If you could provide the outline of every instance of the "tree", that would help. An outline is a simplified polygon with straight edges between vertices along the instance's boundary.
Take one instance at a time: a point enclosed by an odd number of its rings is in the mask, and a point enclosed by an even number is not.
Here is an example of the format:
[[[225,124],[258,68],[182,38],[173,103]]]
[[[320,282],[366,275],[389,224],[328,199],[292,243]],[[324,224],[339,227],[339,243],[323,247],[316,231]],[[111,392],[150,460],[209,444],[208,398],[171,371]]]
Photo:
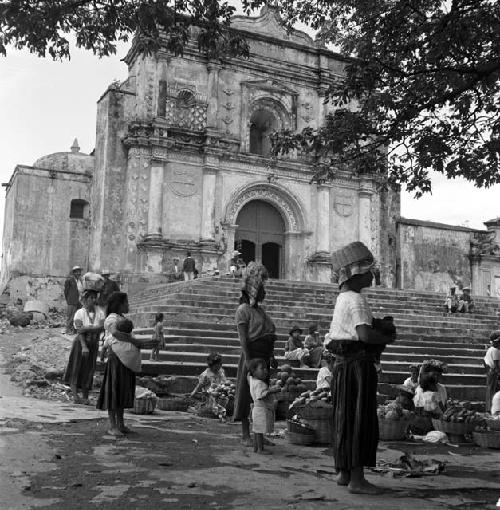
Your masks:
[[[325,126],[318,129],[306,129],[300,134],[286,132],[275,135],[275,151],[282,154],[293,148],[314,154],[319,162],[315,179],[330,179],[338,168],[348,165],[360,173],[385,173],[389,162],[389,183],[405,185],[418,196],[431,189],[430,170],[441,172],[449,178],[464,177],[479,186],[487,187],[500,182],[499,162],[500,146],[500,2],[495,0],[336,0],[284,0],[275,2],[289,27],[300,21],[319,31],[319,38],[340,48],[342,54],[354,57],[346,67],[346,77],[331,84],[329,98],[337,108],[328,118]],[[248,1],[248,7],[255,8],[263,4],[264,0]]]
[[[76,36],[76,46],[92,51],[100,57],[116,53],[116,41],[127,41],[136,33],[140,34],[138,40],[144,53],[151,53],[163,46],[174,54],[180,54],[190,38],[194,37],[197,41],[199,49],[209,57],[224,55],[246,55],[248,51],[247,45],[242,37],[227,30],[235,8],[224,1],[214,0],[18,0],[0,1],[0,54],[6,55],[7,46],[11,44],[20,49],[26,49],[44,58],[48,53],[54,59],[70,57],[69,34]]]
[[[418,195],[431,189],[430,170],[441,172],[449,178],[464,177],[479,186],[488,186],[500,182],[499,161],[500,145],[500,3],[496,0],[283,0],[274,0],[273,4],[280,12],[289,27],[302,21],[318,32],[318,37],[351,58],[345,66],[345,76],[331,83],[327,98],[336,107],[322,128],[305,130],[300,133],[282,132],[274,135],[274,151],[279,156],[295,148],[313,155],[317,164],[314,179],[331,179],[339,168],[349,167],[358,173],[389,174],[390,184],[403,185]],[[68,33],[75,33],[77,45],[102,56],[114,53],[116,41],[125,41],[138,30],[142,51],[153,52],[163,45],[178,55],[193,36],[208,58],[248,55],[248,47],[241,35],[229,29],[234,7],[220,0],[38,0],[0,0],[0,52],[5,53],[8,44],[45,56],[47,52],[54,58],[69,57]],[[242,5],[249,13],[265,4],[267,0],[242,0]]]

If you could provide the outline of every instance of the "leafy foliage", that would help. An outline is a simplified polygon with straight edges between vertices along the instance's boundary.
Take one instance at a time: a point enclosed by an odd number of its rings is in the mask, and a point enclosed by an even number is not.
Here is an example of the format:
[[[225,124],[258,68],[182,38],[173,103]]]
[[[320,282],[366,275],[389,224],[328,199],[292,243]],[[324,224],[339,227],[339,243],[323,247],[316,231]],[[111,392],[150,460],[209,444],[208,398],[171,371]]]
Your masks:
[[[324,126],[299,133],[284,132],[274,135],[274,150],[277,155],[297,150],[310,155],[318,165],[315,179],[331,179],[339,168],[348,167],[359,173],[389,175],[389,182],[395,185],[403,184],[418,195],[431,190],[430,169],[440,172],[449,178],[464,177],[479,186],[488,186],[500,182],[500,3],[496,0],[282,0],[273,0],[289,27],[301,21],[319,32],[317,37],[339,49],[340,53],[351,58],[345,65],[346,77],[334,80],[326,96],[335,107]],[[240,35],[228,29],[235,8],[224,0],[0,0],[0,53],[5,54],[7,45],[28,49],[36,55],[69,58],[68,34],[75,33],[77,45],[102,56],[114,53],[116,41],[127,41],[137,30],[142,51],[149,53],[163,46],[178,55],[193,38],[207,57],[248,55],[248,46]],[[265,4],[267,0],[241,0],[244,7],[249,13]]]
[[[317,179],[331,178],[336,169],[346,164],[360,173],[385,172],[388,155],[390,183],[404,185],[418,196],[431,189],[429,173],[432,168],[450,178],[462,176],[481,187],[500,182],[499,162],[500,138],[500,2],[492,0],[336,0],[284,0],[275,2],[289,26],[302,21],[317,31],[320,39],[339,48],[342,54],[355,57],[346,67],[346,77],[331,84],[328,99],[337,107],[324,126],[316,130],[306,129],[300,134],[282,133],[274,137],[276,153],[284,153],[295,147],[311,153],[318,159]],[[245,1],[247,8],[256,8],[263,4],[263,0]]]
[[[195,37],[200,50],[210,58],[221,55],[244,55],[249,51],[243,38],[227,30],[235,8],[224,1],[213,0],[11,0],[0,2],[0,53],[5,55],[9,43],[20,49],[25,48],[39,56],[49,55],[54,59],[70,57],[69,33],[76,35],[76,46],[92,51],[100,57],[116,53],[116,41],[126,41],[138,31],[141,52],[151,53],[163,46],[174,54],[181,54],[191,37]]]

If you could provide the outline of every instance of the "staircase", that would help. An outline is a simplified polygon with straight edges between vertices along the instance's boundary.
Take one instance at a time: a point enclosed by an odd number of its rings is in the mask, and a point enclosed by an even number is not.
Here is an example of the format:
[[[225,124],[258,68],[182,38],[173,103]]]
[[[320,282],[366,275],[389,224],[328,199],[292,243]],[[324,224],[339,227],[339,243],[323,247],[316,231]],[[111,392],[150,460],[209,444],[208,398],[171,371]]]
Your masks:
[[[452,399],[483,400],[485,391],[485,379],[482,361],[490,332],[500,328],[499,303],[496,298],[475,298],[477,313],[442,316],[444,295],[432,293],[375,288],[368,290],[366,294],[375,316],[392,315],[398,328],[398,341],[387,347],[382,356],[383,373],[380,378],[379,392],[391,396],[395,394],[395,385],[401,384],[408,375],[409,365],[431,358],[439,359],[448,364],[448,372],[442,378]],[[138,336],[144,338],[150,337],[155,313],[164,312],[166,349],[161,352],[160,361],[149,361],[149,351],[143,351],[143,373],[149,375],[177,375],[195,378],[206,367],[205,360],[209,352],[216,351],[222,354],[226,375],[235,377],[240,350],[234,319],[240,293],[240,281],[227,278],[205,278],[199,280],[152,286],[131,297],[131,315]],[[284,347],[292,324],[298,324],[305,332],[310,323],[319,323],[321,337],[328,331],[334,304],[338,291],[337,286],[317,283],[270,280],[266,286],[267,297],[263,305],[276,324],[278,339],[276,349],[278,361],[283,362]],[[317,369],[298,368],[294,371],[310,386],[315,386]]]

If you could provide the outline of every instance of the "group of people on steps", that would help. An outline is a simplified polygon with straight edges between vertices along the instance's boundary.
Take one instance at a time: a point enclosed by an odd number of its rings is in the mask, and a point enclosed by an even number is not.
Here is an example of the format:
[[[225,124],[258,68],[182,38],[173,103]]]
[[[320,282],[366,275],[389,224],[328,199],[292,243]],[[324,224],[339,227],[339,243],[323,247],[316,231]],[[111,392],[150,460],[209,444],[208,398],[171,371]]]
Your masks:
[[[332,267],[338,278],[339,291],[329,330],[322,343],[316,325],[312,325],[304,342],[300,338],[302,331],[298,326],[292,327],[286,348],[285,359],[298,361],[303,366],[320,366],[317,383],[318,387],[331,389],[333,404],[333,453],[337,474],[336,483],[353,493],[377,494],[381,491],[365,479],[364,467],[375,467],[378,441],[377,397],[378,367],[381,350],[396,340],[396,329],[391,320],[390,327],[377,327],[369,305],[361,291],[371,286],[374,276],[374,257],[362,242],[353,242],[332,254]],[[83,388],[83,398],[86,402],[96,361],[98,336],[104,330],[107,359],[97,407],[108,411],[111,435],[119,435],[129,432],[124,423],[124,408],[133,407],[136,373],[140,372],[140,342],[132,334],[132,323],[123,317],[128,311],[128,296],[120,291],[111,294],[105,315],[96,308],[97,292],[83,291],[83,308],[74,316],[74,326],[77,332],[68,363],[67,376],[77,399],[77,390]],[[242,275],[242,288],[235,319],[241,350],[238,366],[233,420],[241,423],[242,443],[260,454],[271,454],[267,447],[274,444],[265,436],[274,429],[274,393],[280,391],[279,386],[270,386],[270,373],[279,366],[275,357],[276,329],[272,319],[261,306],[266,296],[267,270],[260,264],[250,261]],[[498,389],[500,355],[500,331],[492,335],[492,348],[484,359],[488,372],[488,394],[490,403],[496,399],[500,405]],[[221,357],[215,354],[206,361],[208,366],[193,393],[215,381],[225,380]],[[415,367],[405,384],[413,391],[422,390],[415,398],[425,400],[422,373]],[[156,316],[155,336],[163,337],[162,316]],[[439,381],[432,379],[430,388],[439,393]]]

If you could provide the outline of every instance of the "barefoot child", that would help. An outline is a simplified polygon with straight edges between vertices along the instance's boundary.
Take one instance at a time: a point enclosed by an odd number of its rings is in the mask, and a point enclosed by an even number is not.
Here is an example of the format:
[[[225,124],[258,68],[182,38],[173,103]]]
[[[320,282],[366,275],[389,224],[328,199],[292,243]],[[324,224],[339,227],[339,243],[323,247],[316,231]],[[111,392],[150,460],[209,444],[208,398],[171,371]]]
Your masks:
[[[254,439],[254,451],[260,454],[272,454],[263,449],[265,443],[264,434],[271,433],[274,431],[274,398],[273,394],[281,391],[280,386],[268,387],[269,373],[265,359],[256,358],[249,361],[248,369],[249,371],[248,380],[250,388],[250,393],[253,400],[253,407],[252,416]]]
[[[152,340],[157,342],[156,346],[152,348],[150,360],[159,360],[159,353],[160,349],[164,349],[165,347],[163,327],[163,323],[164,317],[163,313],[157,313],[155,316],[155,324],[153,333]]]

